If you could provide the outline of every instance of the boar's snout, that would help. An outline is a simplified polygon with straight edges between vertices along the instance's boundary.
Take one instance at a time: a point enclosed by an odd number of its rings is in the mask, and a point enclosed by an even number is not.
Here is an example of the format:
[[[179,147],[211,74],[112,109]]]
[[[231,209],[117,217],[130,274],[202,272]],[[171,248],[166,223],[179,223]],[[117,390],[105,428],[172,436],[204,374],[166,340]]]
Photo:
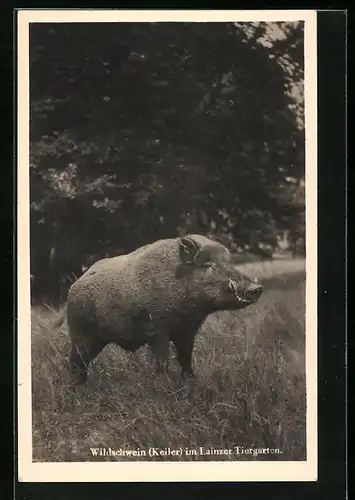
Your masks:
[[[245,305],[251,304],[257,302],[260,297],[262,293],[263,289],[262,285],[256,281],[250,281],[246,282],[243,278],[239,283],[239,287],[237,282],[229,278],[229,282],[228,286],[231,291],[233,291],[234,295],[240,304]]]
[[[257,283],[251,283],[248,287],[245,293],[246,299],[251,302],[253,302],[257,301],[260,297],[262,293],[263,288],[261,284]]]

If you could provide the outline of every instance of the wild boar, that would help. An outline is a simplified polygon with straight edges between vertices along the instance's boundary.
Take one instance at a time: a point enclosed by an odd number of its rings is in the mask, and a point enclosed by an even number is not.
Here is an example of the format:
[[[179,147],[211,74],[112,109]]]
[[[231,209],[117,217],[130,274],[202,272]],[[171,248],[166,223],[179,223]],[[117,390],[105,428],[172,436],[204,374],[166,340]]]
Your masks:
[[[98,261],[81,276],[69,289],[67,304],[67,323],[72,346],[69,358],[71,369],[77,383],[85,383],[89,364],[108,343],[115,343],[129,351],[135,351],[145,344],[149,344],[156,360],[158,373],[167,369],[169,354],[169,340],[174,344],[182,375],[193,375],[191,360],[195,336],[207,315],[216,311],[241,309],[258,301],[263,287],[256,281],[245,276],[232,265],[230,253],[226,247],[202,235],[189,235],[172,239],[163,239],[140,248],[129,254]]]

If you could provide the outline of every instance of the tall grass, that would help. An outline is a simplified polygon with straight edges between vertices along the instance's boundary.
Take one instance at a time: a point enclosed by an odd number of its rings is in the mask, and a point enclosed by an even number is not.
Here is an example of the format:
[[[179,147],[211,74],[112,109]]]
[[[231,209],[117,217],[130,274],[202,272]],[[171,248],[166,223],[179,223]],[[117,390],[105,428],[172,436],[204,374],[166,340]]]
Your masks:
[[[264,277],[266,290],[259,303],[237,313],[227,312],[214,314],[208,317],[196,338],[194,353],[194,364],[197,380],[183,383],[180,379],[176,360],[171,360],[171,374],[164,378],[154,376],[154,360],[146,347],[134,354],[127,353],[116,346],[108,346],[91,365],[86,385],[79,388],[72,388],[67,363],[69,343],[65,325],[60,331],[49,326],[57,313],[41,307],[32,308],[32,324],[33,460],[38,461],[153,460],[145,456],[133,457],[92,456],[91,448],[148,450],[149,447],[179,449],[250,447],[280,449],[279,453],[272,455],[245,455],[210,456],[192,455],[179,457],[159,456],[156,460],[304,460],[306,453],[305,421],[306,411],[305,365],[304,358],[305,327],[304,320],[304,276],[302,272],[278,275],[270,266],[266,269],[259,266],[258,274]],[[304,265],[291,263],[287,270],[295,271]]]

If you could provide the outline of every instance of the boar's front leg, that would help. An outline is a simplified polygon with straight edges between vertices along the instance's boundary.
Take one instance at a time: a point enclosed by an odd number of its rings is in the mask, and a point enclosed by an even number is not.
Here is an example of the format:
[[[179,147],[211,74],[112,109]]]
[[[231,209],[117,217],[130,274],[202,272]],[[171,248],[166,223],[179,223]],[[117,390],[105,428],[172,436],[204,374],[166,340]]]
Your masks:
[[[149,338],[149,344],[156,360],[156,370],[158,374],[163,374],[168,373],[169,356],[169,337],[165,334],[158,334],[153,336]]]
[[[174,336],[172,340],[176,348],[177,353],[177,357],[181,367],[181,375],[184,376],[193,377],[194,375],[192,367],[192,356],[195,334],[193,333],[187,333],[183,334]]]

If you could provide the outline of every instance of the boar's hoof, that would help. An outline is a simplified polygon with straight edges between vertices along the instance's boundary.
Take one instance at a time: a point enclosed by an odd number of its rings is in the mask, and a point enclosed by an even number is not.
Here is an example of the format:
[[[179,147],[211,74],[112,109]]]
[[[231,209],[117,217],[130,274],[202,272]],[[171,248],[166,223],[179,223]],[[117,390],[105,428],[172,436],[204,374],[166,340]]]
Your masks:
[[[187,369],[181,370],[181,378],[184,380],[191,380],[196,379],[196,376],[192,369],[190,368],[191,369]]]

